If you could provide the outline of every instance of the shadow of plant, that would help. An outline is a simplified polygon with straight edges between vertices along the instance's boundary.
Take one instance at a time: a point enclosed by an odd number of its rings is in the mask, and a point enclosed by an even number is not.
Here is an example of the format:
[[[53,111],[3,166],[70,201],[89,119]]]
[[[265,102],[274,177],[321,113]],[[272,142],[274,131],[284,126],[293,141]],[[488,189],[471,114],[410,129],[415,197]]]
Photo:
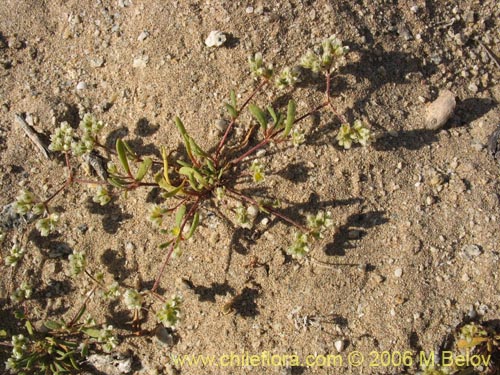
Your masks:
[[[389,221],[385,216],[385,211],[373,211],[364,213],[352,215],[348,218],[346,223],[338,228],[338,231],[334,238],[334,241],[326,245],[325,250],[326,255],[333,256],[341,256],[345,255],[345,250],[354,246],[350,245],[350,240],[360,240],[366,233],[366,231],[358,228],[367,229],[387,223]]]
[[[227,281],[220,283],[214,282],[208,287],[200,285],[196,285],[189,280],[185,280],[185,281],[189,288],[193,290],[196,295],[197,295],[200,302],[208,301],[211,302],[216,302],[215,297],[218,296],[224,296],[228,294],[234,294],[236,290],[229,285]]]
[[[244,317],[254,317],[259,314],[258,307],[256,301],[260,294],[260,289],[256,288],[245,287],[238,295],[234,297],[231,305],[237,315]]]
[[[102,206],[92,201],[92,198],[89,197],[86,204],[88,209],[90,213],[95,214],[102,216],[102,224],[103,228],[107,233],[114,234],[117,232],[123,221],[133,218],[132,214],[124,213],[121,208],[112,201],[105,206]]]

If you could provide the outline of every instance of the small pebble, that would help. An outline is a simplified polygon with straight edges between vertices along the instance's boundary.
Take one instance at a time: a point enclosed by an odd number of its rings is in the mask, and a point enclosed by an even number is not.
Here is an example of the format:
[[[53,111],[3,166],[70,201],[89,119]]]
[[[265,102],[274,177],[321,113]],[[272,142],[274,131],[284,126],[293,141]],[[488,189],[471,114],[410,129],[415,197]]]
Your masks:
[[[246,13],[248,14],[252,14],[254,12],[254,8],[252,6],[248,6],[245,10]]]
[[[102,67],[104,63],[104,59],[101,57],[97,57],[90,60],[90,64],[93,68],[97,68]]]
[[[83,90],[87,89],[87,85],[86,83],[82,81],[83,82],[79,82],[76,87],[77,90]]]
[[[134,58],[133,63],[133,67],[136,68],[142,68],[146,67],[146,66],[149,61],[149,56],[145,55],[141,56]]]
[[[437,130],[443,127],[452,115],[455,109],[456,105],[455,95],[449,90],[445,90],[440,92],[438,98],[428,106],[426,110],[425,121],[425,128],[432,130]]]
[[[226,120],[222,119],[218,119],[215,124],[215,126],[217,129],[217,130],[221,132],[221,133],[225,131],[228,125]]]
[[[247,208],[247,213],[249,216],[249,217],[253,219],[254,218],[258,215],[259,211],[258,207],[253,205]]]
[[[138,37],[137,40],[141,42],[145,40],[149,35],[150,34],[146,31],[142,31]]]
[[[466,245],[462,247],[462,255],[466,258],[471,259],[480,255],[481,255],[482,252],[480,248],[476,245],[472,244],[473,245]]]
[[[401,267],[400,269],[399,267],[395,269],[394,272],[395,277],[399,277],[398,278],[402,276],[403,271]]]
[[[478,86],[474,83],[473,82],[468,85],[468,87],[469,91],[474,94],[478,92]]]
[[[164,327],[160,325],[156,328],[155,332],[155,336],[158,342],[163,345],[170,347],[174,344],[174,339],[172,334]]]
[[[223,45],[226,41],[227,39],[226,35],[222,32],[217,30],[212,30],[208,36],[205,41],[205,45],[208,47],[219,47]]]
[[[336,349],[339,353],[343,351],[345,347],[345,343],[344,340],[338,340],[336,341],[335,341],[334,345]]]

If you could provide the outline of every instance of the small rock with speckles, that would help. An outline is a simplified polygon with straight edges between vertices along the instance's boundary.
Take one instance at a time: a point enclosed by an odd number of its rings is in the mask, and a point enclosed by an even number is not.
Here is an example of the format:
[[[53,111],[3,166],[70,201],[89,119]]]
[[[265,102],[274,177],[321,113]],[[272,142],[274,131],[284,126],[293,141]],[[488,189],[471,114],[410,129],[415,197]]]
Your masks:
[[[438,98],[427,107],[425,118],[425,128],[432,130],[437,130],[443,127],[450,118],[455,110],[456,104],[455,95],[451,91],[447,90],[442,90],[439,94]]]
[[[227,39],[226,35],[222,32],[217,30],[212,30],[208,36],[205,41],[205,45],[208,47],[219,47],[223,45],[226,41]]]
[[[462,252],[461,252],[463,257],[468,259],[472,259],[480,255],[481,255],[482,252],[479,246],[473,244],[471,245],[466,245],[462,247]]]

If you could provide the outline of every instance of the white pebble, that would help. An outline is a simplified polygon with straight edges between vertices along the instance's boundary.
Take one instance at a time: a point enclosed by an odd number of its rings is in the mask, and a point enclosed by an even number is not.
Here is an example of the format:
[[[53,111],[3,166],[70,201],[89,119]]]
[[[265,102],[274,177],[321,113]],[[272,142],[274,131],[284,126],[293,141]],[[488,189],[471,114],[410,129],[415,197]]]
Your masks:
[[[138,37],[137,39],[142,42],[143,41],[149,36],[149,33],[146,31],[142,31]]]
[[[402,268],[399,267],[395,269],[394,272],[395,277],[399,277],[398,278],[402,276],[403,271]]]
[[[87,85],[86,83],[82,81],[83,82],[79,82],[76,87],[77,90],[83,90],[87,89]]]
[[[213,30],[206,39],[205,41],[205,45],[209,47],[219,47],[223,45],[226,41],[227,39],[226,35],[222,32],[217,30]]]
[[[345,345],[344,340],[338,340],[336,341],[335,341],[334,345],[336,349],[339,353],[343,351],[345,347]]]
[[[134,68],[145,68],[149,60],[149,56],[145,55],[144,55],[142,56],[141,56],[134,58],[133,65]]]
[[[249,217],[253,219],[254,218],[258,215],[259,211],[258,207],[253,205],[247,208],[247,213]]]
[[[252,6],[248,6],[245,10],[246,13],[249,14],[253,13],[254,12],[254,8]]]

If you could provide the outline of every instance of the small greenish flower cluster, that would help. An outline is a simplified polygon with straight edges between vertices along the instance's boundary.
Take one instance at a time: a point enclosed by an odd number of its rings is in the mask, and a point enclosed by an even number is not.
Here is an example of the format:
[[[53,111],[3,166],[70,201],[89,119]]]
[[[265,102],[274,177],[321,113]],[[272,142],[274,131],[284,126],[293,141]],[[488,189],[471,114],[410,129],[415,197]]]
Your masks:
[[[102,206],[103,206],[110,202],[111,200],[108,190],[105,186],[101,185],[97,187],[95,195],[93,197],[93,202],[98,203]]]
[[[81,252],[75,252],[71,254],[70,254],[68,258],[70,267],[70,272],[72,276],[76,276],[85,271],[86,265],[86,257],[85,253]]]
[[[295,233],[294,237],[294,241],[292,245],[288,248],[287,253],[293,257],[295,259],[301,258],[305,256],[309,251],[310,249],[308,245],[309,239],[307,234],[303,233]]]
[[[321,211],[315,215],[308,215],[307,220],[309,232],[305,233],[295,233],[294,237],[294,241],[286,252],[294,258],[303,258],[310,250],[309,244],[311,241],[323,238],[323,234],[327,229],[333,225],[333,220],[330,212]]]
[[[349,149],[353,143],[358,143],[365,147],[371,140],[371,132],[360,120],[356,120],[351,128],[351,126],[349,123],[342,124],[336,137],[340,146],[344,147],[344,149]]]
[[[292,134],[292,144],[297,147],[305,142],[305,135],[303,131],[299,129],[293,129]]]
[[[18,360],[22,358],[24,354],[27,349],[29,342],[28,338],[23,335],[24,334],[18,334],[20,335],[16,335],[12,336],[12,341],[11,339],[13,349],[12,350],[12,357],[10,357],[14,360]],[[14,369],[16,367],[10,367]]]
[[[18,303],[25,300],[30,298],[32,294],[32,287],[29,283],[25,282],[23,282],[20,287],[16,289],[10,297],[12,301]]]
[[[263,164],[256,160],[254,160],[250,166],[250,170],[253,174],[253,178],[254,182],[258,183],[264,181],[265,177]]]
[[[31,211],[32,209],[35,205],[36,199],[33,193],[25,189],[23,189],[20,194],[16,197],[16,200],[14,204],[14,208],[16,212],[20,215],[24,215]]]
[[[8,254],[5,258],[5,265],[8,266],[15,267],[18,263],[23,257],[25,253],[25,249],[20,247],[16,244],[11,248],[9,255]]]
[[[104,124],[102,121],[97,121],[93,115],[89,114],[85,114],[79,125],[79,129],[80,128],[83,134],[78,142],[74,142],[71,146],[72,150],[75,155],[82,155],[91,152],[94,148],[97,136],[101,129],[103,128]]]
[[[119,285],[116,281],[112,283],[107,290],[103,291],[102,294],[103,298],[111,300],[113,300],[117,298],[121,295],[121,293],[119,289]]]
[[[174,295],[171,299],[166,302],[161,309],[157,312],[156,316],[159,322],[163,324],[166,328],[174,328],[178,323],[181,317],[180,309],[182,302],[182,297]]]
[[[248,58],[251,73],[253,74],[255,78],[257,78],[261,77],[265,79],[269,79],[272,75],[273,73],[272,66],[265,66],[263,60],[262,54],[259,52]]]
[[[153,205],[150,211],[149,219],[153,224],[156,227],[161,227],[162,223],[163,223],[164,215],[166,214],[167,210],[162,207],[158,205]]]
[[[317,73],[321,71],[326,73],[330,73],[338,67],[349,50],[348,46],[343,46],[341,41],[334,35],[329,38],[324,40],[321,45],[316,47],[313,51],[308,51],[305,56],[302,57],[301,62],[301,66],[314,72]]]
[[[104,326],[99,332],[99,334],[97,338],[98,343],[103,343],[102,347],[104,352],[108,353],[112,351],[118,344],[119,343],[117,338],[113,335],[113,326],[111,325],[107,325],[109,326]]]
[[[246,229],[251,229],[253,226],[254,221],[259,212],[257,207],[255,206],[251,206],[247,208],[241,204],[237,206],[235,210],[236,214],[236,220],[239,226]]]
[[[124,294],[124,302],[128,309],[133,310],[137,310],[141,308],[143,303],[143,298],[141,294],[137,291],[134,289],[127,289]]]
[[[36,228],[40,231],[41,236],[45,237],[47,236],[55,230],[60,217],[57,213],[53,213],[48,216],[48,217],[38,220],[36,224]]]
[[[465,340],[469,345],[473,342],[475,338],[480,337],[488,337],[488,332],[481,327],[473,323],[471,323],[463,326],[460,331],[459,336],[460,339]]]
[[[310,232],[313,237],[317,239],[323,238],[323,232],[328,228],[333,225],[333,221],[332,216],[330,212],[321,211],[314,215],[307,215],[307,225],[311,232]]]
[[[101,121],[97,121],[93,115],[89,114],[85,114],[79,125],[82,135],[78,141],[75,140],[76,135],[74,129],[66,122],[62,122],[60,125],[50,137],[51,141],[49,146],[49,150],[59,152],[67,152],[71,151],[76,155],[82,155],[93,150],[96,140],[98,134],[105,124]]]
[[[59,128],[56,129],[54,134],[52,134],[50,138],[51,142],[48,148],[52,151],[66,152],[70,151],[74,142],[74,136],[75,136],[73,128],[66,122],[62,122]]]
[[[282,70],[282,71],[276,78],[275,83],[276,87],[281,90],[286,88],[295,86],[295,85],[299,80],[299,71],[298,69],[294,67],[294,68],[287,67]]]
[[[46,210],[44,204],[37,201],[34,194],[28,190],[24,189],[16,198],[16,200],[14,204],[14,208],[17,213],[21,215],[25,215],[30,212],[35,215],[42,215]],[[47,236],[56,229],[56,226],[59,220],[59,214],[52,213],[46,217],[38,220],[35,227],[39,230],[41,235],[45,237]]]

